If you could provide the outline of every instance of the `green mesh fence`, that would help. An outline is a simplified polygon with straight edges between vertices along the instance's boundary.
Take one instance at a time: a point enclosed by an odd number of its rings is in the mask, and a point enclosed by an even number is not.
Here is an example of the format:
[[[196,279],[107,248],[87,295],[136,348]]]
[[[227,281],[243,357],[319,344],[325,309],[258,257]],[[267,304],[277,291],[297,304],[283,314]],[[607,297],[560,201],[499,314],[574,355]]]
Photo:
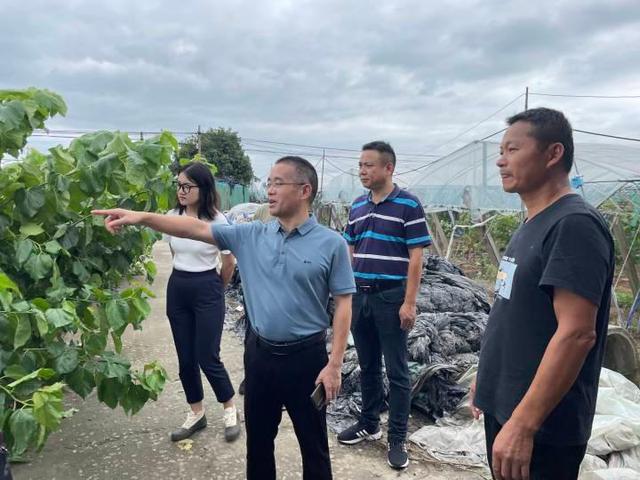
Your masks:
[[[221,201],[221,210],[225,211],[238,204],[249,202],[249,187],[239,184],[232,184],[223,180],[216,180],[216,185]]]

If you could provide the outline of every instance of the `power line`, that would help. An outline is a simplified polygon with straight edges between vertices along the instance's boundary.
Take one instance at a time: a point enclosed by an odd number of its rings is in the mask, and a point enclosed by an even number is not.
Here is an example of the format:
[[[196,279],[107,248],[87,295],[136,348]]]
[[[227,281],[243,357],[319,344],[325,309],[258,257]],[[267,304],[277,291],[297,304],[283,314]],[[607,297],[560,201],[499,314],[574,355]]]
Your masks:
[[[573,131],[591,135],[604,137],[617,139],[624,140],[640,142],[640,138],[635,138],[612,135],[594,132],[576,129],[574,127]]]
[[[337,170],[342,173],[348,175],[355,177],[359,177],[360,176],[351,172],[346,171],[337,166],[333,163],[325,156],[325,160],[328,164],[332,166]]]
[[[444,146],[449,144],[463,136],[467,133],[473,130],[493,117],[510,106],[524,96],[524,94],[520,94],[515,98],[499,109],[488,116],[449,140],[437,146],[434,150],[438,150]]]
[[[639,99],[640,95],[584,95],[562,94],[540,93],[529,92],[529,95],[553,97],[582,98],[610,99]]]
[[[114,130],[132,135],[138,135],[141,133],[145,135],[158,135],[167,132],[180,136],[191,135],[197,135],[197,131],[175,131],[166,129],[164,130],[128,130],[112,129]],[[44,134],[68,134],[81,135],[107,130],[105,129],[51,129],[45,128],[43,129],[35,129],[34,132]]]
[[[242,140],[246,141],[289,146],[307,148],[321,149],[348,152],[362,153],[360,149],[353,149],[336,147],[302,144],[276,141],[247,138],[243,137]],[[437,154],[404,153],[403,153],[396,153],[396,156],[403,156],[426,157],[438,157]],[[339,158],[338,156],[332,155],[335,158]]]
[[[489,135],[479,140],[479,141],[483,141],[488,139],[494,136],[504,132],[507,130],[507,127],[504,128]]]
[[[361,149],[354,149],[338,147],[324,146],[305,144],[250,138],[241,137],[242,141],[275,145],[328,150],[336,151],[360,153]],[[96,132],[100,130],[80,129],[38,129],[34,132],[49,136],[53,136],[57,134],[66,134],[79,135]],[[163,131],[143,130],[118,130],[131,135],[154,135],[163,133]],[[396,156],[415,157],[438,157],[438,154],[404,153],[397,153]],[[175,135],[185,136],[190,135],[197,135],[198,131],[181,131],[163,130],[170,132]],[[342,158],[337,155],[331,155],[335,158]],[[355,157],[343,157],[354,159]]]
[[[640,178],[635,178],[631,179],[627,179],[607,180],[586,181],[582,182],[585,184],[589,184],[610,183],[640,183]]]
[[[46,134],[34,133],[30,136],[34,137],[47,138],[54,138],[75,139],[80,137],[78,135],[74,135],[68,134],[67,135],[63,134]]]
[[[433,161],[421,166],[405,171],[394,174],[396,176],[403,175],[424,169],[429,167],[442,161],[446,159],[451,159],[451,157],[463,151],[467,146],[463,146],[449,153],[443,155],[439,158]]]

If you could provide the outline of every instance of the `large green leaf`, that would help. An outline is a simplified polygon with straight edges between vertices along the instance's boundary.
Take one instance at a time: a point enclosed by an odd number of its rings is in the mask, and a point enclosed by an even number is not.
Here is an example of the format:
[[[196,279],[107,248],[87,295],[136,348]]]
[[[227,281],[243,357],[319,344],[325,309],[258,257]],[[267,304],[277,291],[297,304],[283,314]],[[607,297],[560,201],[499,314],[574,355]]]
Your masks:
[[[98,386],[98,399],[103,402],[108,406],[113,409],[117,407],[120,397],[124,392],[124,387],[117,378],[105,378]]]
[[[31,323],[27,315],[19,315],[16,328],[13,345],[15,350],[22,346],[26,344],[31,337],[32,333]]]
[[[145,299],[136,297],[131,299],[131,303],[139,314],[141,319],[146,318],[150,314],[151,308],[149,304]]]
[[[61,308],[53,308],[45,311],[45,315],[48,321],[56,328],[61,328],[72,324],[74,319],[73,315]]]
[[[75,160],[73,156],[61,146],[58,146],[50,149],[53,171],[61,175],[65,175],[72,171],[75,165]],[[59,178],[65,178],[64,176]]]
[[[58,373],[63,375],[71,372],[75,370],[79,363],[79,358],[78,351],[74,348],[67,348],[62,354],[54,359],[54,365],[55,369]]]
[[[141,385],[131,384],[126,392],[119,401],[126,413],[133,415],[139,411],[149,399],[149,392]]]
[[[110,300],[106,305],[106,314],[109,324],[114,331],[119,331],[126,326],[129,313],[129,307],[125,300]]]
[[[45,243],[44,247],[47,252],[52,255],[57,255],[62,249],[62,247],[57,240],[52,240],[50,241]]]
[[[70,374],[65,377],[65,381],[71,389],[83,398],[85,398],[92,392],[95,387],[95,380],[93,375],[89,371],[81,367],[79,367]]]
[[[72,265],[72,269],[73,273],[77,276],[80,281],[84,283],[88,281],[90,274],[89,272],[83,264],[82,262],[78,261],[74,261]]]
[[[20,291],[18,287],[6,274],[1,271],[0,272],[0,290],[12,290],[18,293],[20,293]]]
[[[27,372],[23,366],[16,364],[12,364],[7,366],[4,370],[3,375],[11,379],[21,380],[22,378],[27,376],[30,372]]]
[[[83,348],[91,355],[95,355],[99,354],[105,350],[107,342],[107,337],[103,334],[86,334],[86,336],[83,340]]]
[[[20,455],[25,452],[29,445],[35,441],[35,437],[37,430],[37,423],[33,415],[33,410],[30,408],[25,408],[14,411],[9,420],[9,428],[14,440],[12,453],[16,455]]]
[[[100,373],[108,378],[116,378],[118,381],[123,382],[127,381],[130,377],[130,370],[129,372],[130,365],[128,361],[119,355],[111,352],[105,352],[102,357],[99,363],[100,367],[99,368]]]
[[[42,186],[19,190],[15,193],[15,199],[16,205],[21,212],[28,218],[33,218],[43,206],[45,202],[45,196],[43,188]]]
[[[30,256],[23,267],[31,277],[32,279],[37,280],[45,278],[49,273],[53,265],[53,259],[49,254],[43,253],[39,253]]]
[[[62,398],[63,394],[62,389],[64,384],[59,382],[52,385],[40,388],[33,396],[33,413],[36,421],[50,430],[54,430],[58,427],[63,414],[63,409]]]
[[[152,394],[152,398],[156,399],[158,394],[162,391],[166,382],[167,374],[163,367],[153,361],[152,363],[145,365],[143,372],[138,377],[142,385]]]
[[[39,235],[45,232],[41,224],[30,223],[26,223],[20,227],[20,233],[26,237]]]
[[[69,250],[77,245],[79,240],[79,232],[77,227],[72,226],[65,229],[65,232],[59,240],[59,242],[64,249]]]
[[[31,255],[34,249],[34,245],[35,245],[33,241],[29,239],[21,239],[16,242],[16,260],[19,265],[23,265]]]

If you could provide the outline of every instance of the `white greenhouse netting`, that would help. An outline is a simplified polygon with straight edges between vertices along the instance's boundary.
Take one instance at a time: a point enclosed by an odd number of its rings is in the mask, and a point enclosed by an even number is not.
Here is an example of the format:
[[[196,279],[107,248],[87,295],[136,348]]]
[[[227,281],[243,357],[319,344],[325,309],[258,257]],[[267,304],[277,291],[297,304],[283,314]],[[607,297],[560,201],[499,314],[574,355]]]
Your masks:
[[[398,184],[418,196],[426,210],[466,209],[480,211],[519,211],[522,207],[518,195],[503,192],[496,162],[499,154],[499,142],[475,141],[456,151],[439,159],[428,161],[423,166],[408,168],[398,164],[395,177]],[[598,206],[631,180],[640,178],[640,148],[616,144],[590,143],[576,143],[575,148],[575,161],[571,177],[580,177],[584,185],[577,188],[593,206]],[[359,180],[355,166],[325,181],[322,197],[323,201],[349,203],[356,197],[365,192]]]

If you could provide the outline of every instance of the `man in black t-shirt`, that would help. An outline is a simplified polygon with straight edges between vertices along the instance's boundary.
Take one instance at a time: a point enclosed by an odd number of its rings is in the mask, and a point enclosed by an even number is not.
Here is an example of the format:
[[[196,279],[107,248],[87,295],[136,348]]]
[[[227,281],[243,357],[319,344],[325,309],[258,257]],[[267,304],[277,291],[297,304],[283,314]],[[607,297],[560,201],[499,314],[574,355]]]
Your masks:
[[[613,240],[601,215],[580,196],[571,192],[568,177],[573,161],[572,127],[561,112],[540,108],[526,111],[510,118],[501,146],[501,155],[497,162],[505,191],[519,194],[527,209],[527,219],[513,235],[502,259],[495,288],[495,300],[483,342],[472,404],[476,418],[484,411],[488,455],[494,478],[501,480],[540,479],[576,479],[590,435],[607,330],[614,261]]]

